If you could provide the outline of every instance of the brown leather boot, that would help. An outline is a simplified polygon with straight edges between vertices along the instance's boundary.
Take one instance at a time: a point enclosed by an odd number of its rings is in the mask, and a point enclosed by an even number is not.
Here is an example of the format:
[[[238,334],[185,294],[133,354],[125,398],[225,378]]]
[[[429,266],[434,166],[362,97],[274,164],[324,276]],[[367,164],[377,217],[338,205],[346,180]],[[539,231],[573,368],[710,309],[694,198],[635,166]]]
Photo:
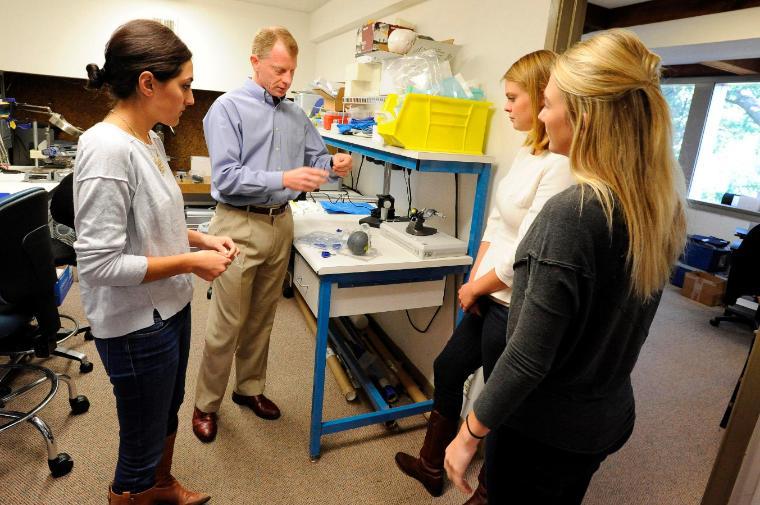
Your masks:
[[[176,433],[174,433],[166,437],[162,459],[156,469],[155,480],[155,486],[149,491],[153,491],[153,496],[156,503],[171,505],[198,505],[206,503],[210,500],[210,495],[190,491],[184,488],[171,474],[171,468],[172,464]]]
[[[154,487],[139,493],[135,493],[125,492],[121,494],[115,493],[109,486],[109,494],[108,501],[109,505],[153,505],[156,503],[153,493]]]
[[[466,501],[464,505],[488,505],[487,491],[485,479],[485,463],[483,465],[478,476],[478,486],[471,497]]]
[[[420,451],[418,458],[402,452],[396,454],[395,459],[397,466],[406,474],[422,483],[426,489],[432,496],[437,497],[441,495],[443,490],[444,474],[443,466],[446,447],[451,443],[457,433],[458,419],[450,419],[443,416],[437,411],[433,410],[430,416],[423,446]]]

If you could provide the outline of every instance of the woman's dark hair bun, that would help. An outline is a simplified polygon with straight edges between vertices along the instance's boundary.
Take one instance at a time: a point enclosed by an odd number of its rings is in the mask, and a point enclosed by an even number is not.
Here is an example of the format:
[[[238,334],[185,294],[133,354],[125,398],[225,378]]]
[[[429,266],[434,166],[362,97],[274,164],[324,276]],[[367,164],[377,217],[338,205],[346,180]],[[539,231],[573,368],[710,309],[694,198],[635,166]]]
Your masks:
[[[104,74],[106,72],[95,64],[91,63],[86,66],[88,78],[87,88],[92,89],[100,89],[105,83]]]

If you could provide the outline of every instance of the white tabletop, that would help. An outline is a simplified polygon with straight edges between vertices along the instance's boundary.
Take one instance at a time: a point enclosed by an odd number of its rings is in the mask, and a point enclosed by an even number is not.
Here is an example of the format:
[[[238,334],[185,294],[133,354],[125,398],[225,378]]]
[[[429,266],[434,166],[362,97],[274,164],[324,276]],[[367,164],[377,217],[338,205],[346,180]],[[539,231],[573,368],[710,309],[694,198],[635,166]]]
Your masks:
[[[358,220],[365,216],[332,214],[311,216],[307,215],[294,216],[294,244],[297,250],[318,275],[354,273],[440,267],[472,264],[472,258],[466,255],[442,258],[420,259],[385,237],[379,229],[371,229],[371,245],[377,254],[367,258],[338,253],[326,258],[321,257],[321,250],[303,243],[299,243],[297,239],[313,231],[336,232],[336,229],[349,230],[359,226]]]
[[[318,131],[323,138],[333,139],[352,144],[358,146],[377,150],[413,159],[432,161],[458,162],[475,163],[483,163],[494,164],[495,160],[492,156],[459,154],[421,151],[415,151],[387,145],[382,145],[372,142],[372,138],[352,135],[345,135],[335,132],[325,130],[320,128]]]
[[[33,187],[40,187],[49,192],[56,187],[59,183],[58,181],[45,181],[23,182],[24,173],[14,174],[10,174],[0,173],[0,193],[7,193],[12,194]]]

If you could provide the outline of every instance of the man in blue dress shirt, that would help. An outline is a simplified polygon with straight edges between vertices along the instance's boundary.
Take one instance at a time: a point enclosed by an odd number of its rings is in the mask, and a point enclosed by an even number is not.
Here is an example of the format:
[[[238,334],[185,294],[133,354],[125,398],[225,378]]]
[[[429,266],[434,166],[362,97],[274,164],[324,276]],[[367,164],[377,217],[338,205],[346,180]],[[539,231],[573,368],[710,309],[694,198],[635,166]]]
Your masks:
[[[298,46],[291,34],[283,27],[269,27],[259,30],[254,39],[251,60],[254,77],[246,81],[242,87],[219,97],[211,107],[203,122],[212,168],[211,194],[218,204],[208,232],[229,235],[240,248],[240,255],[225,273],[214,281],[203,356],[198,378],[192,424],[195,435],[203,442],[212,442],[217,433],[216,416],[225,392],[234,357],[236,378],[232,401],[250,408],[263,419],[276,419],[281,415],[278,407],[264,395],[269,340],[277,304],[288,263],[293,236],[293,221],[288,203],[301,192],[315,190],[329,179],[347,175],[351,168],[351,157],[347,154],[329,154],[318,132],[298,106],[283,99],[291,85],[297,62]]]

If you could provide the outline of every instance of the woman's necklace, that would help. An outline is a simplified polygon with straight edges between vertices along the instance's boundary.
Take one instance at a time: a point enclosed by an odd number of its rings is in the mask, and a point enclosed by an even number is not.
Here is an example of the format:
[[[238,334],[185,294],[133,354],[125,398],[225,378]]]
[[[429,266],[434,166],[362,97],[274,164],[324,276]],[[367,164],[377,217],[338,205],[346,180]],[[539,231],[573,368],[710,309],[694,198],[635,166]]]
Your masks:
[[[154,143],[151,141],[150,145],[143,141],[137,133],[125,119],[125,118],[115,111],[116,110],[111,109],[110,112],[112,114],[117,118],[128,128],[132,135],[149,148],[149,150],[151,153],[154,164],[162,175],[164,172],[165,163],[161,156],[159,155],[158,150]]]

